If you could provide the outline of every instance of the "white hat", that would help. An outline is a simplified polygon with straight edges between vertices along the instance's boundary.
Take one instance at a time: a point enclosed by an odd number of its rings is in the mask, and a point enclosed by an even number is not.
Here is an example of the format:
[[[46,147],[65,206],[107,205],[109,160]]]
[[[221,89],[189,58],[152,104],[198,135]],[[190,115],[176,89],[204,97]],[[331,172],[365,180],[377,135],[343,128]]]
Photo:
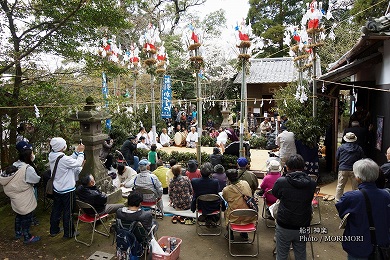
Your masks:
[[[59,137],[55,137],[51,139],[50,143],[51,147],[54,152],[58,152],[64,149],[64,151],[67,147],[66,142],[63,138]]]
[[[348,134],[347,132],[343,138],[344,141],[347,142],[353,142],[357,141],[357,138],[355,134],[351,132],[348,132]]]
[[[279,161],[277,160],[271,160],[269,163],[268,169],[270,172],[275,171],[279,171],[281,170],[281,166]]]

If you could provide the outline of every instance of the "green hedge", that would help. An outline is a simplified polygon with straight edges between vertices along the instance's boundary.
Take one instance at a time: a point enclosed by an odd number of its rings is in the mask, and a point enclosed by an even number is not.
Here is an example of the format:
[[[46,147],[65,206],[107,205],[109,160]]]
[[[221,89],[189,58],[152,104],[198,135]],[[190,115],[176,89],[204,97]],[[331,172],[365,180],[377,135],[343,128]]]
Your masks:
[[[159,150],[158,153],[159,157],[166,163],[168,163],[170,159],[176,159],[176,161],[184,167],[188,167],[187,166],[188,161],[192,159],[195,160],[197,159],[196,152],[183,152],[173,151],[169,154],[166,152]],[[229,155],[224,155],[223,158],[223,165],[225,169],[227,169],[236,168],[237,164],[237,160],[238,158],[237,156]],[[145,149],[138,149],[136,150],[136,154],[140,159],[143,158],[147,158],[148,153],[149,151]],[[202,151],[201,156],[201,160],[202,164],[210,161],[209,158],[209,154]]]

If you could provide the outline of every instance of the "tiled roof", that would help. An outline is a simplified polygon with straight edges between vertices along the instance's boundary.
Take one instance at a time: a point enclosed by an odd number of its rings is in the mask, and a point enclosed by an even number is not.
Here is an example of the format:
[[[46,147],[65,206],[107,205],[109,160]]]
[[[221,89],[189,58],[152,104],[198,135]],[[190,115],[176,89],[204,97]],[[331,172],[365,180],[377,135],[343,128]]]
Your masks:
[[[298,78],[298,72],[295,66],[292,58],[288,57],[281,58],[275,58],[253,59],[250,60],[250,74],[246,76],[246,83],[249,84],[274,83],[286,83],[294,81]],[[242,80],[242,71],[240,71],[234,81],[235,84],[240,84]]]

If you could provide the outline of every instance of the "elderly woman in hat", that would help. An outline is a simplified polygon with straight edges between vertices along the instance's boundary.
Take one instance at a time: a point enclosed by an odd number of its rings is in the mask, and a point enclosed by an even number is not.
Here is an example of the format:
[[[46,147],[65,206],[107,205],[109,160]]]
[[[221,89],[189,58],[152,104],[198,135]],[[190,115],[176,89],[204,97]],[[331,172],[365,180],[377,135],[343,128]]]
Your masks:
[[[364,153],[362,148],[356,143],[357,139],[356,135],[351,132],[347,132],[343,138],[345,142],[337,149],[336,156],[339,165],[338,176],[338,183],[336,189],[336,194],[335,198],[337,203],[339,201],[344,192],[344,188],[349,178],[351,180],[352,190],[356,190],[358,188],[358,184],[354,176],[353,168],[353,164],[360,159],[364,158]]]
[[[270,193],[268,193],[273,187],[276,181],[281,175],[280,170],[281,172],[281,166],[278,160],[271,160],[268,167],[268,172],[266,176],[264,177],[262,182],[260,185],[260,187],[263,193],[264,193],[264,197],[266,201],[268,206],[269,206],[276,202],[277,198],[273,195]]]
[[[16,214],[15,221],[15,239],[20,239],[23,235],[25,244],[28,244],[36,242],[40,240],[40,236],[32,236],[30,233],[30,227],[32,223],[33,216],[33,212],[37,206],[37,201],[34,192],[33,185],[39,182],[40,178],[37,174],[33,163],[35,156],[32,150],[32,146],[28,143],[24,141],[20,141],[16,146],[18,152],[19,160],[15,162],[3,172],[1,173],[0,182],[4,187],[4,192],[11,200],[11,205],[13,210]]]

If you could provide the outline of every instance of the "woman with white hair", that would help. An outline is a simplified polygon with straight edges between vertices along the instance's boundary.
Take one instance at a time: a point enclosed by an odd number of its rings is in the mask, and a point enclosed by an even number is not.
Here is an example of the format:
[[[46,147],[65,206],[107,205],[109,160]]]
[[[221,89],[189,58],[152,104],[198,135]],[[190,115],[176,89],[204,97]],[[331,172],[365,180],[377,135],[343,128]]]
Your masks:
[[[353,165],[353,172],[358,184],[359,190],[350,191],[345,193],[336,205],[340,218],[347,217],[347,222],[343,236],[346,238],[356,238],[354,239],[345,239],[342,243],[343,248],[348,254],[348,260],[363,259],[368,259],[372,252],[374,243],[380,246],[385,247],[390,245],[389,231],[390,225],[390,195],[387,191],[377,188],[375,182],[379,174],[379,167],[375,162],[370,159],[362,159],[357,161]],[[372,215],[375,230],[370,232],[370,223],[368,214]],[[371,213],[367,212],[367,207],[371,207]],[[371,237],[375,234],[375,238]]]

